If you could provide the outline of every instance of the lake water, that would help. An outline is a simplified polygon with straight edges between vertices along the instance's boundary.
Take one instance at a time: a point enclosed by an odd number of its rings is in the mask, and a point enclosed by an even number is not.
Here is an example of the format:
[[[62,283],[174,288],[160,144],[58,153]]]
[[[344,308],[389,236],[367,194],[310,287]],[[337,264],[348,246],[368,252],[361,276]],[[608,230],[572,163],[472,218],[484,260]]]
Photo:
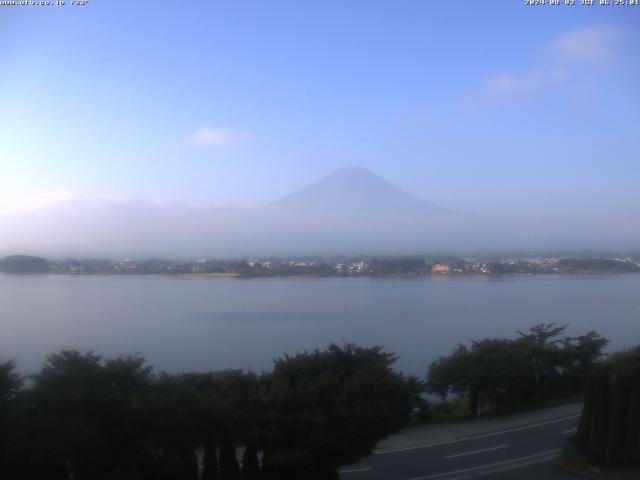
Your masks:
[[[594,329],[611,340],[610,351],[640,344],[640,274],[598,276],[545,276],[493,278],[479,277],[400,279],[340,278],[244,279],[161,276],[112,276],[0,275],[0,359],[16,358],[22,373],[38,370],[46,354],[63,348],[90,349],[106,355],[140,352],[159,370],[177,371],[231,368],[269,369],[273,358],[299,350],[325,347],[330,342],[356,342],[363,346],[381,344],[400,355],[397,368],[411,374],[424,375],[430,361],[449,352],[459,342],[487,336],[512,336],[538,322],[556,322],[570,325],[569,334],[580,334]]]

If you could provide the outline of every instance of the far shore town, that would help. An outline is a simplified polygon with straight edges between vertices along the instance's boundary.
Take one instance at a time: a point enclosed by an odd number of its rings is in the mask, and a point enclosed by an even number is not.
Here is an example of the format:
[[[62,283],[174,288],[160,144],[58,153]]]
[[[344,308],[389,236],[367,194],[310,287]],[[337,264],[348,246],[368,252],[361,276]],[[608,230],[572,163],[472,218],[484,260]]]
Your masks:
[[[39,257],[23,255],[13,255],[0,259],[0,272],[11,273],[46,273],[79,275],[94,274],[116,275],[125,274],[147,275],[152,274],[195,275],[223,275],[243,277],[282,276],[398,276],[455,275],[518,275],[584,273],[613,273],[640,272],[640,255],[608,256],[584,256],[578,255],[534,257],[528,256],[502,258],[498,257],[475,258],[447,256],[375,256],[341,257],[251,258],[227,260],[202,259],[187,261],[157,259],[78,259],[50,260]]]

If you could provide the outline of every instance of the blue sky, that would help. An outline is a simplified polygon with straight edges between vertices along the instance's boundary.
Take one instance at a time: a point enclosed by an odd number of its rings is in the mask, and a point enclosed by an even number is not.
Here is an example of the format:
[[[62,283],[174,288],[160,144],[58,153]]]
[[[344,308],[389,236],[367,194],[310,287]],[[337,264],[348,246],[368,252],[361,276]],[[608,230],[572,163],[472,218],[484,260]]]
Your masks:
[[[201,1],[179,2],[92,0],[85,7],[0,7],[0,205],[17,205],[34,197],[61,191],[182,202],[264,204],[344,166],[363,165],[413,194],[453,208],[507,216],[517,214],[544,217],[629,210],[640,204],[640,54],[640,7],[563,6],[525,7],[521,1],[465,2],[397,1]]]

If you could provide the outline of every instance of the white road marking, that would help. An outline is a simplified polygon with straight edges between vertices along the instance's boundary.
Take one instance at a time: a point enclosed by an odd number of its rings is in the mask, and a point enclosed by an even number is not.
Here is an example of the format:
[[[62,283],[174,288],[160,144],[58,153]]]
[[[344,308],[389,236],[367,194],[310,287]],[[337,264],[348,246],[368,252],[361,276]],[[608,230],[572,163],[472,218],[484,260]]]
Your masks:
[[[369,471],[373,469],[370,467],[364,467],[362,468],[350,469],[344,470],[340,470],[339,473],[342,474],[354,473],[358,472]]]
[[[469,452],[462,453],[446,456],[443,457],[446,459],[455,458],[470,455],[487,452],[505,448],[506,448],[510,445],[504,444],[506,445],[501,445],[499,446],[482,449]]]
[[[576,432],[577,430],[577,428],[574,428],[572,429],[567,430],[560,432],[564,435]]]
[[[580,417],[582,415],[579,414],[570,416],[559,419],[547,421],[536,424],[513,428],[497,432],[461,438],[442,442],[426,444],[387,450],[379,450],[372,452],[376,455],[386,454],[406,451],[444,445],[485,438],[496,436],[508,433],[530,429],[551,424],[563,422],[572,419]]]
[[[453,475],[475,471],[518,462],[525,460],[529,460],[538,457],[542,457],[554,455],[560,452],[560,449],[548,451],[504,461],[484,465],[455,471],[446,472],[413,478],[408,480],[425,480]]]

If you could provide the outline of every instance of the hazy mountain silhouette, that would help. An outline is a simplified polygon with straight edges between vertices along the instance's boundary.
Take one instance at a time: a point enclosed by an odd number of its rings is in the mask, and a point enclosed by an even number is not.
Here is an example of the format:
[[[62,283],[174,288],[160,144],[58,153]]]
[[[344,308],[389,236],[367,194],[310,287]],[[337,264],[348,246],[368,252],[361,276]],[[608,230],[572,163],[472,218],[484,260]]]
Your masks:
[[[398,219],[415,220],[436,215],[454,214],[453,212],[441,206],[416,197],[400,189],[381,177],[361,167],[347,167],[339,170],[320,180],[273,203],[274,206],[304,214],[325,216],[335,218],[390,221],[395,224]]]
[[[70,194],[54,196],[56,200],[27,211],[0,214],[0,256],[18,253],[27,253],[45,256],[113,256],[190,258],[262,255],[389,254],[476,252],[481,251],[501,252],[506,249],[593,248],[631,242],[638,238],[637,223],[627,223],[625,228],[576,222],[556,224],[519,218],[508,221],[458,213],[405,192],[363,168],[353,167],[340,170],[267,206],[254,208],[150,202],[129,199]]]

